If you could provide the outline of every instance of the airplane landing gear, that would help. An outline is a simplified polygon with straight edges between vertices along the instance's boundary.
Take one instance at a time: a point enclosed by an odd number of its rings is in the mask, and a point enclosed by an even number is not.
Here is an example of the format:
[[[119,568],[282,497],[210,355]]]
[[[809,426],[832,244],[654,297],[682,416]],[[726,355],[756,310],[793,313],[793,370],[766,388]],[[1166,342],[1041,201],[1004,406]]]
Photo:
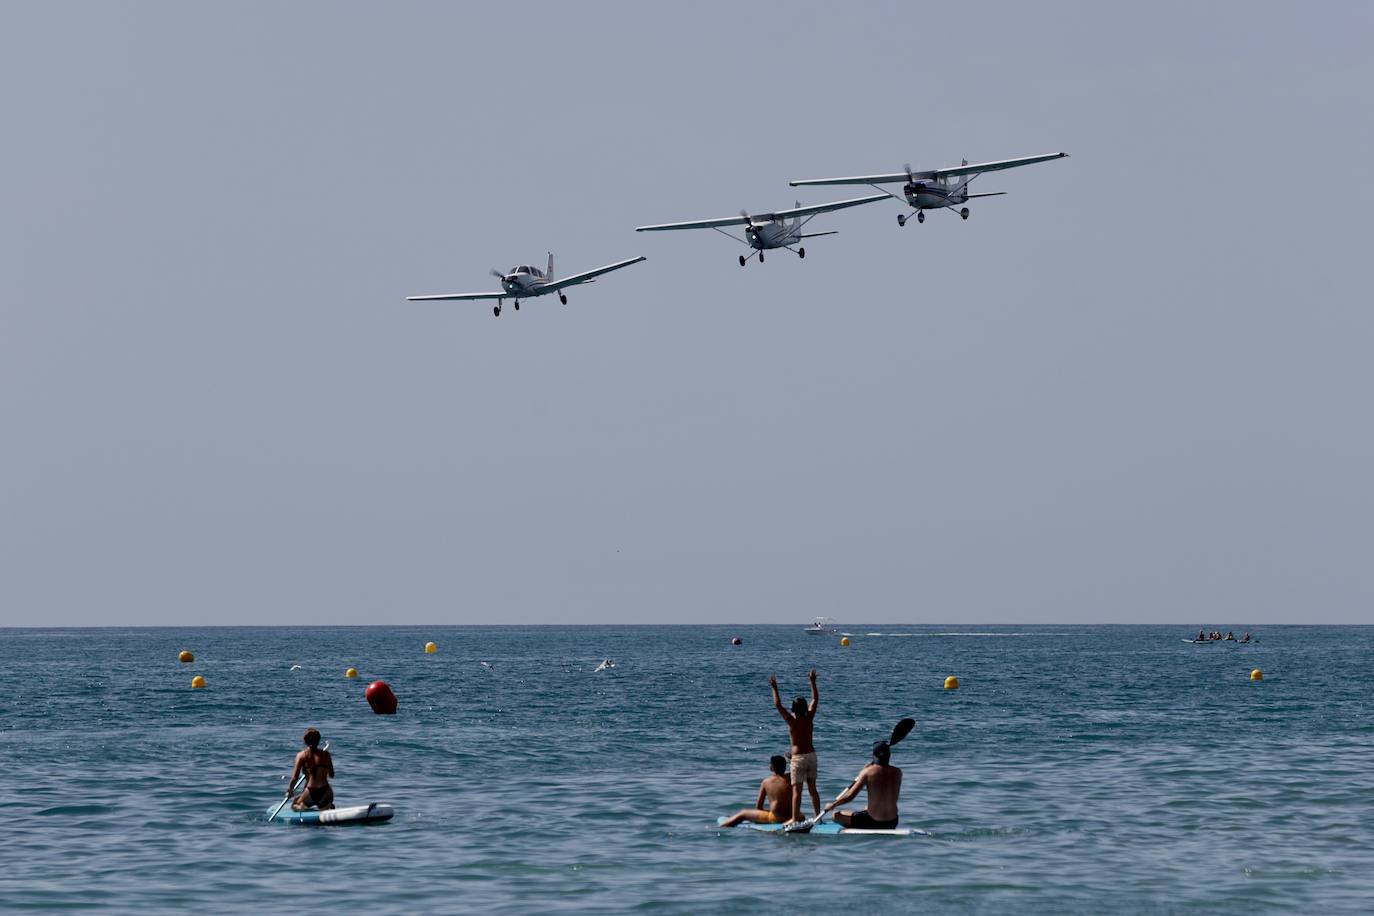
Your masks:
[[[493,307],[493,313],[494,317],[499,317],[501,313],[501,307],[502,306],[498,305]]]
[[[907,219],[906,215],[902,214],[897,214],[897,222],[900,227],[904,227],[906,223]]]
[[[798,251],[799,258],[805,259],[805,248],[799,248]]]
[[[761,264],[765,261],[764,253],[761,249],[758,253],[759,260]]]
[[[518,312],[520,308],[520,302],[517,300],[515,300],[514,305],[515,310]]]
[[[744,267],[747,261],[746,257],[741,255],[738,259],[741,267]]]
[[[925,220],[924,210],[918,211],[916,215],[918,223],[923,223]]]
[[[965,207],[960,210],[960,215],[962,219],[967,220],[969,217],[970,212],[968,208]]]
[[[559,296],[561,304],[566,305],[568,301],[565,294],[560,293]]]

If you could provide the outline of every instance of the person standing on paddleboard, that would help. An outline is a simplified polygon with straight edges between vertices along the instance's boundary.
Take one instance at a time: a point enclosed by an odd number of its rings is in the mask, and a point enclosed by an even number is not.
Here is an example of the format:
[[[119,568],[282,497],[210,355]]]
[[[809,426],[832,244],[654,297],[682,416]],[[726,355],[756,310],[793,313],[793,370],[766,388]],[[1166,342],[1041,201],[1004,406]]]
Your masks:
[[[776,708],[787,724],[791,743],[790,777],[792,784],[792,822],[802,820],[801,810],[802,788],[804,783],[811,796],[815,813],[819,816],[821,805],[817,784],[817,758],[813,742],[813,723],[819,700],[816,669],[812,668],[808,675],[812,697],[809,706],[800,695],[792,701],[790,712],[782,706],[776,675],[770,675],[769,683]]]
[[[333,809],[333,792],[328,780],[335,774],[329,750],[319,749],[320,732],[311,726],[304,734],[303,739],[306,747],[296,755],[287,793],[288,797],[299,776],[304,773],[306,781],[304,790],[292,803],[293,810],[299,811],[314,807],[322,811]]]
[[[770,759],[770,775],[761,782],[755,807],[751,809],[743,809],[721,823],[721,827],[733,827],[744,821],[765,824],[781,824],[791,819],[793,808],[793,793],[791,784],[786,776],[787,760],[780,755],[773,755]],[[769,804],[769,808],[764,808],[765,801]]]
[[[825,808],[829,811],[852,800],[861,791],[867,788],[868,804],[866,809],[858,812],[839,811],[833,815],[835,821],[847,829],[896,829],[899,817],[898,804],[902,775],[902,770],[889,764],[891,748],[888,741],[878,741],[873,746],[871,763],[862,769],[852,784]]]

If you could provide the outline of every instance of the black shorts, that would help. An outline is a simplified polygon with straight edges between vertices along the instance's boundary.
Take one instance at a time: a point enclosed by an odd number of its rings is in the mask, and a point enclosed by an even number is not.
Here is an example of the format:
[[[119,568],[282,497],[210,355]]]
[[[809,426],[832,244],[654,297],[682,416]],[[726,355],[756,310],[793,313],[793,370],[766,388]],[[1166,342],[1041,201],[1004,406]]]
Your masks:
[[[872,830],[885,829],[893,829],[897,827],[898,822],[897,818],[887,821],[878,821],[872,818],[865,809],[852,815],[848,829],[867,829]]]

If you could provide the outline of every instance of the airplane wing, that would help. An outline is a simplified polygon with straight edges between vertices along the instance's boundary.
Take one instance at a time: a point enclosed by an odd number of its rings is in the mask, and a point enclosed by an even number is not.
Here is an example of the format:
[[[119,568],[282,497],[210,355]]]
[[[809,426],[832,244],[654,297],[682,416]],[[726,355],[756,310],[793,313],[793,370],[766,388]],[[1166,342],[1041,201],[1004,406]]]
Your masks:
[[[919,180],[928,180],[1002,170],[1067,157],[1066,152],[964,165],[940,169],[910,172],[910,177]],[[792,186],[858,184],[877,184],[903,182],[909,178],[906,172],[818,179],[795,180],[788,182]]]
[[[1052,154],[1048,154],[997,161],[964,165],[948,168],[934,170],[933,177],[953,177],[1002,170],[1067,157],[1068,153],[1060,152]]]
[[[887,193],[867,196],[822,204],[794,208],[787,210],[779,211],[772,215],[778,218],[790,218],[810,215],[837,210],[869,203],[892,199]]]
[[[881,194],[773,212],[723,218],[660,224],[636,227],[636,231],[653,231],[704,228],[716,228],[733,225],[746,225],[752,222],[763,222],[775,219],[789,218],[815,214],[859,205],[882,200],[891,199],[889,195]]]
[[[745,225],[755,218],[766,218],[766,215],[756,215],[755,217],[741,216],[651,225],[636,227],[636,231],[658,231],[703,228],[715,228],[734,225]]]
[[[542,292],[551,291],[586,282],[597,276],[646,260],[645,256],[640,256],[560,279],[556,279],[552,282],[538,285],[537,289]]]
[[[502,291],[496,292],[449,294],[444,294],[413,296],[406,297],[408,301],[451,300],[472,300],[495,299],[516,298],[513,294]]]

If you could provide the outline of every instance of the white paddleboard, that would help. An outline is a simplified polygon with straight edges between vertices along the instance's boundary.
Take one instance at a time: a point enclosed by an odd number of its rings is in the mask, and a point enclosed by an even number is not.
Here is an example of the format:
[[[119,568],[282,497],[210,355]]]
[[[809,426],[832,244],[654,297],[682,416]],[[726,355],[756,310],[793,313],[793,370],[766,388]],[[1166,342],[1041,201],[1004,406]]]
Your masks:
[[[388,803],[371,803],[364,805],[336,808],[323,811],[311,809],[296,811],[288,807],[284,809],[273,818],[273,822],[280,822],[316,826],[377,823],[389,821],[394,815],[394,808]],[[269,816],[273,809],[268,808]]]

